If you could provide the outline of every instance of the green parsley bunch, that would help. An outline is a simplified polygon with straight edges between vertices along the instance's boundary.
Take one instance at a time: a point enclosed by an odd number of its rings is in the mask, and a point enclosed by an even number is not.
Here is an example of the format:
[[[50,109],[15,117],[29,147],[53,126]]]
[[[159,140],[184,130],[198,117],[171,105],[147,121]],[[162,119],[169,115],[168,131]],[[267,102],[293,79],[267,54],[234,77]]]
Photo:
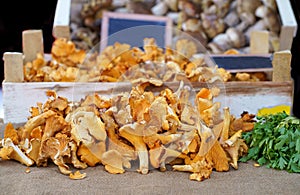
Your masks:
[[[279,113],[267,115],[258,117],[253,130],[249,132],[244,133],[243,137],[250,148],[247,155],[240,159],[241,162],[245,162],[251,159],[257,161],[258,164],[263,165],[267,165],[267,167],[276,169],[285,170],[289,172],[300,172],[300,119],[289,115],[284,112]]]

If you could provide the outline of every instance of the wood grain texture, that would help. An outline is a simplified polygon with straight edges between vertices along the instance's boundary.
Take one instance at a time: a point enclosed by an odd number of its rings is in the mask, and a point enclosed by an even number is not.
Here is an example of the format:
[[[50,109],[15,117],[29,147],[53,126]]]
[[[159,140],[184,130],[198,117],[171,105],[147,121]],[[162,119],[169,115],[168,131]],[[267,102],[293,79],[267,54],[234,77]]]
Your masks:
[[[285,51],[276,52],[274,53],[273,62],[272,60],[273,70],[272,81],[277,82],[290,81],[291,79],[291,61],[292,55],[290,50],[283,50]]]
[[[131,87],[130,83],[80,83],[52,82],[21,83],[5,82],[3,84],[3,97],[4,119],[4,123],[10,122],[19,123],[27,122],[27,118],[30,114],[29,111],[30,107],[35,106],[38,101],[43,103],[47,100],[46,93],[47,90],[55,90],[59,96],[65,97],[72,101],[76,102],[84,98],[88,94],[98,93],[100,96],[110,97],[121,92],[130,91]],[[217,85],[221,90],[220,96],[215,100],[221,102],[222,107],[227,106],[231,109],[231,113],[237,116],[245,110],[255,114],[260,108],[266,107],[270,107],[283,104],[288,105],[292,105],[292,82],[229,82],[227,83],[221,83]],[[191,87],[197,93],[202,87],[212,87],[212,85],[205,83],[193,83]],[[178,83],[165,83],[166,86],[174,90],[178,89]]]

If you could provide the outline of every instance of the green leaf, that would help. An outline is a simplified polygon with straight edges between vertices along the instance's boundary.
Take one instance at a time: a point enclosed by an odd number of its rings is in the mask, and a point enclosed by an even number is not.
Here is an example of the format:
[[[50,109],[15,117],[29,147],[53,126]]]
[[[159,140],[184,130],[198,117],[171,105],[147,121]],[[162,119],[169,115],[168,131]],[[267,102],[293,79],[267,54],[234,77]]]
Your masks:
[[[298,164],[292,163],[290,168],[291,172],[300,173],[300,166],[296,165]]]
[[[250,148],[248,151],[248,157],[251,159],[256,159],[255,156],[256,158],[259,151],[259,147],[252,147],[254,148]]]
[[[271,139],[270,140],[268,144],[268,148],[269,150],[273,148],[273,141],[275,140]]]
[[[294,141],[290,141],[289,143],[289,147],[290,149],[295,147],[296,143]]]
[[[298,118],[292,117],[288,117],[285,119],[290,120],[290,123],[293,124],[299,125],[300,124],[300,120]]]
[[[270,165],[271,168],[277,168],[278,166],[279,160],[275,160],[277,161],[270,161],[269,165]]]
[[[292,158],[292,162],[298,164],[299,167],[300,165],[300,153],[298,153],[293,155],[292,154],[291,160]]]
[[[296,146],[295,149],[297,153],[300,153],[300,137],[299,137],[296,142]]]
[[[280,136],[275,140],[279,140],[280,141],[276,144],[275,145],[275,149],[278,150],[284,145],[288,138],[288,135],[285,134]]]
[[[245,162],[244,163],[250,160],[251,158],[248,156],[244,156],[238,160],[241,162]]]
[[[287,164],[287,161],[282,157],[279,158],[278,167],[282,170],[283,170]]]
[[[273,150],[271,151],[267,154],[267,159],[271,159],[269,160],[273,159],[277,159],[279,157],[279,153],[278,153]]]
[[[281,134],[285,134],[286,130],[285,127],[280,127],[279,129],[278,127],[278,132]]]
[[[267,160],[263,157],[260,158],[256,161],[261,165],[262,165],[266,164]]]
[[[249,145],[252,139],[252,132],[246,132],[242,134],[242,138],[245,140],[246,144],[248,144]]]
[[[268,143],[269,137],[264,138],[262,141],[261,140],[258,146],[260,148],[265,144],[266,144],[267,141]]]
[[[291,148],[287,147],[281,147],[280,150],[282,152],[286,152]]]

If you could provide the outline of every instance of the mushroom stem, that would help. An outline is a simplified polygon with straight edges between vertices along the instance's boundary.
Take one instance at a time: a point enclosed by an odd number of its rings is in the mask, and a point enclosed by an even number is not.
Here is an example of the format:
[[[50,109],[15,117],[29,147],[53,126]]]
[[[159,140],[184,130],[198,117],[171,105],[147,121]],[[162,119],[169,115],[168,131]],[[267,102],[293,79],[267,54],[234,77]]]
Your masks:
[[[173,165],[172,168],[177,171],[189,172],[193,172],[194,169],[193,168],[191,165]]]
[[[174,150],[167,148],[166,147],[166,152],[160,165],[160,171],[165,171],[166,169],[166,165],[165,167],[166,161],[167,158],[171,158],[171,160],[175,160],[173,159],[178,158],[184,159],[189,158],[188,156],[182,153],[175,150]],[[168,164],[171,161],[167,161]]]
[[[121,136],[129,141],[134,147],[137,152],[139,159],[140,163],[138,172],[142,173],[143,174],[147,174],[149,169],[148,154],[147,148],[146,145],[143,140],[143,136],[132,133],[133,131],[134,133],[134,129],[131,129],[135,126],[131,124],[127,124],[129,125],[125,125],[119,129],[120,136]]]
[[[182,134],[174,134],[166,135],[160,134],[156,134],[157,137],[160,141],[161,139],[162,144],[168,144],[172,142],[174,142],[178,140],[182,137]]]
[[[32,160],[23,153],[20,148],[13,144],[12,140],[9,138],[5,138],[7,139],[1,139],[2,143],[1,143],[3,147],[5,147],[9,148],[9,147],[13,148],[13,151],[10,153],[9,158],[9,159],[13,159],[18,161],[23,164],[27,166],[30,166],[34,164],[34,161]]]
[[[194,125],[184,124],[186,123],[180,123],[179,128],[180,130],[190,132],[188,131],[193,131],[197,129]]]
[[[225,107],[223,108],[224,114],[223,126],[220,139],[220,143],[223,144],[225,140],[227,140],[229,136],[230,119],[230,112],[228,107]]]
[[[69,145],[71,149],[71,159],[72,163],[74,166],[74,167],[78,168],[83,169],[87,168],[87,164],[80,161],[79,160],[77,157],[76,151],[77,153],[78,148],[75,142],[74,144],[74,141],[71,141],[70,143],[69,141]]]
[[[28,120],[26,124],[24,126],[24,130],[22,136],[23,139],[29,138],[29,136],[32,130],[36,127],[46,122],[46,119],[56,114],[54,111],[50,110],[49,110],[45,112]]]
[[[198,134],[200,135],[201,141],[199,152],[198,151],[197,156],[201,157],[205,156],[210,149],[211,149],[214,144],[216,140],[216,138],[211,129],[205,125],[201,123],[200,122],[200,127],[198,129]]]
[[[238,131],[227,140],[226,140],[224,144],[225,144],[225,145],[230,147],[234,145],[234,143],[238,142],[237,141],[241,136],[243,131],[241,130]]]
[[[182,153],[172,149],[167,148],[161,145],[160,147],[152,149],[151,148],[149,152],[150,156],[150,161],[153,167],[156,168],[160,168],[160,171],[166,171],[166,162],[167,158],[172,158],[173,161],[175,158],[179,158],[184,159],[189,158],[187,155],[183,154]]]
[[[146,148],[144,149],[138,150],[137,152],[139,157],[140,163],[139,170],[137,171],[143,174],[147,174],[148,172],[148,152]]]
[[[120,140],[120,136],[119,135],[115,133],[117,126],[117,125],[112,117],[106,113],[104,113],[100,115],[105,124],[105,127],[107,134],[109,146],[108,147],[109,150],[114,149],[121,153],[121,154],[129,160],[135,160],[137,157],[133,147],[126,144]]]

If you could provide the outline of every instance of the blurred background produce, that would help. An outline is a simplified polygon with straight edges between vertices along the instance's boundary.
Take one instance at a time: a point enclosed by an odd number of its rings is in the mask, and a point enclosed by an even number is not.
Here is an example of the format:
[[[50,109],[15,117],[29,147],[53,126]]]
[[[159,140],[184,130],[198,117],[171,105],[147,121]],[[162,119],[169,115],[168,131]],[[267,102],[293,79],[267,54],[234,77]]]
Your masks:
[[[249,42],[251,30],[265,30],[269,31],[270,52],[277,51],[279,45],[280,19],[275,0],[201,0],[157,0],[95,0],[85,1],[77,0],[72,2],[71,19],[72,40],[75,40],[77,45],[83,49],[89,49],[100,41],[101,21],[103,11],[109,11],[127,13],[150,14],[160,16],[169,16],[173,21],[174,27],[191,35],[202,43],[207,49],[213,53],[222,53],[231,48],[235,48],[244,53],[249,53]]]

